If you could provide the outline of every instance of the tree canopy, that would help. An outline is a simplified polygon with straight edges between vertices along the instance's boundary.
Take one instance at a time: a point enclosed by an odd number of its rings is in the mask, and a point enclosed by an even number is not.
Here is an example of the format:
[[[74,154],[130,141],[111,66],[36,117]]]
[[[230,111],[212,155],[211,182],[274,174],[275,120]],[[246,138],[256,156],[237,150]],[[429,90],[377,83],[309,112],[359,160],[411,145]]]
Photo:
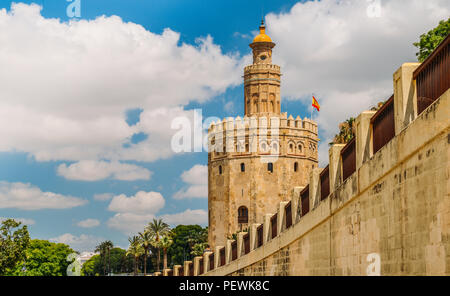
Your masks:
[[[419,62],[423,62],[433,51],[450,33],[450,17],[449,19],[440,21],[438,26],[426,33],[421,35],[419,42],[412,43],[420,50],[416,54]]]
[[[44,240],[35,239],[30,241],[30,246],[25,250],[26,258],[18,262],[13,269],[11,269],[8,275],[12,275],[19,276],[23,275],[28,276],[67,276],[67,268],[72,262],[68,261],[67,258],[69,254],[75,253],[75,251],[65,244],[59,243],[55,243]]]
[[[0,275],[4,275],[7,271],[15,268],[17,264],[25,258],[26,254],[26,250],[30,244],[30,238],[28,230],[26,225],[20,227],[21,223],[16,221],[12,219],[7,219],[2,221],[0,229]]]

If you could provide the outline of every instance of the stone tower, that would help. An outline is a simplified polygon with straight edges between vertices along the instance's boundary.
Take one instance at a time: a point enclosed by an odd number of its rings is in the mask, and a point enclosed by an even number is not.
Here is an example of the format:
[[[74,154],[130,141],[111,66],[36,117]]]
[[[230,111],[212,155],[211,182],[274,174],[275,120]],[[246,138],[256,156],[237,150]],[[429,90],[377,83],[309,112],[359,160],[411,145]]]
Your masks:
[[[281,76],[280,66],[272,64],[272,50],[275,46],[269,36],[265,34],[265,27],[263,22],[260,27],[260,34],[256,36],[250,46],[253,52],[253,64],[244,68],[244,95],[245,113],[244,117],[228,118],[210,125],[208,136],[209,145],[208,162],[208,199],[209,243],[211,248],[225,245],[227,238],[238,231],[245,230],[253,223],[262,223],[265,214],[275,213],[280,201],[288,200],[288,196],[293,187],[307,185],[310,171],[318,165],[318,148],[317,125],[313,120],[296,118],[281,112],[280,80]]]

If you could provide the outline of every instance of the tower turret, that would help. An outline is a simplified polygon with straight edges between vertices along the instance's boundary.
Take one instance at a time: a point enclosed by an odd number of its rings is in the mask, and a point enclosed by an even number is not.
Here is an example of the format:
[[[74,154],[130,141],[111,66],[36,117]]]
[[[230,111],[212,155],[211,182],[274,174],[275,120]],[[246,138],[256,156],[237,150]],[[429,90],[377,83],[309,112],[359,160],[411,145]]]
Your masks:
[[[250,116],[255,116],[270,115],[268,116],[280,115],[281,111],[280,100],[280,82],[281,75],[279,66],[272,64],[272,50],[275,46],[270,37],[265,32],[265,26],[263,21],[260,27],[260,34],[256,36],[250,46],[253,52],[253,64],[244,68],[244,93],[245,115]]]

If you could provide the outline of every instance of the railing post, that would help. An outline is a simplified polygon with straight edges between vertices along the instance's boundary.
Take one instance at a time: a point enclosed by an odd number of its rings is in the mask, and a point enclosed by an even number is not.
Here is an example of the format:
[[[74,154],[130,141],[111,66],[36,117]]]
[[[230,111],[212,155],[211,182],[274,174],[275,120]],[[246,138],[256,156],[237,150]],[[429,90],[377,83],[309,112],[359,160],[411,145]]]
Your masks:
[[[279,205],[277,219],[277,234],[280,235],[282,231],[286,230],[285,229],[285,206],[289,203],[284,201],[283,201],[279,203]]]
[[[184,276],[189,276],[190,270],[190,268],[189,268],[192,263],[192,261],[184,261],[184,269],[183,267],[184,272]],[[193,269],[193,264],[192,267]]]
[[[216,246],[215,251],[214,262],[215,260],[214,265],[215,269],[219,267],[221,258],[220,251],[223,247],[224,246]]]
[[[413,72],[421,63],[404,63],[393,75],[394,97],[395,134],[397,135],[412,121],[417,117],[417,96],[416,83],[413,79]]]
[[[322,169],[323,168],[315,168],[310,172],[309,181],[309,208],[311,212],[319,203],[320,201],[320,191],[318,190],[320,177],[320,173]]]
[[[194,276],[198,276],[200,271],[200,260],[204,257],[202,256],[198,256],[194,257]]]
[[[249,236],[250,242],[250,252],[255,249],[256,249],[257,243],[257,238],[258,234],[257,233],[257,228],[262,224],[255,223],[251,225],[251,227]]]
[[[271,223],[271,217],[274,215],[272,214],[265,214],[264,217],[264,224],[263,229],[264,235],[263,240],[263,244],[266,244],[271,238],[271,228],[272,230]]]
[[[301,192],[304,188],[304,186],[296,186],[298,187],[294,187],[292,191],[292,196],[291,200],[292,212],[293,217],[292,222],[293,224],[297,223],[300,219],[301,215],[301,198],[300,194]]]
[[[329,152],[329,176],[330,190],[330,194],[334,192],[337,187],[342,183],[342,164],[340,156],[340,153],[343,148],[346,144],[334,144],[330,147]]]
[[[204,273],[208,272],[209,270],[209,255],[213,253],[214,252],[204,252],[203,257],[203,266],[204,264],[203,269]]]
[[[361,167],[363,163],[371,157],[372,153],[372,147],[371,140],[372,136],[370,124],[371,117],[377,112],[373,111],[364,111],[357,117],[355,121],[356,129],[355,138],[356,136],[356,170]]]
[[[241,257],[244,249],[244,243],[243,236],[247,233],[245,232],[239,232],[237,236],[237,259]]]
[[[174,265],[173,268],[173,275],[175,276],[179,276],[179,272],[182,266],[180,265]]]
[[[225,249],[226,257],[226,262],[224,263],[229,264],[232,260],[232,246],[231,248],[232,242],[235,240],[229,240],[228,238]]]

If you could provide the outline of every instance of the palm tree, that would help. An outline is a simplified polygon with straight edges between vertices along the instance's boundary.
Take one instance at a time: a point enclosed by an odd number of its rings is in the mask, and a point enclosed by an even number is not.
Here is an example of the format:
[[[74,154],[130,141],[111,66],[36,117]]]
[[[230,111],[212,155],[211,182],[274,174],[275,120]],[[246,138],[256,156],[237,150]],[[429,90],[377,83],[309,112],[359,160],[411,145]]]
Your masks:
[[[339,125],[339,133],[335,135],[334,139],[333,140],[330,144],[330,145],[335,144],[345,144],[351,141],[352,140],[355,134],[355,128],[356,128],[354,124],[355,120],[355,118],[351,117],[344,122],[340,124]]]
[[[137,273],[137,263],[138,259],[144,252],[144,250],[142,246],[140,238],[138,236],[135,236],[127,238],[130,244],[130,245],[126,253],[126,255],[132,255],[134,258],[134,274],[136,277]]]
[[[108,240],[104,242],[107,254],[108,260],[108,275],[111,271],[110,266],[111,261],[110,263],[110,252],[111,250],[114,246],[112,242],[113,241]]]
[[[142,246],[144,250],[144,276],[146,276],[147,264],[148,251],[151,245],[153,244],[154,238],[150,232],[149,231],[145,231],[143,232],[139,232],[139,235]]]
[[[160,237],[166,235],[170,230],[170,228],[168,224],[162,221],[162,219],[153,219],[153,221],[149,223],[146,229],[154,238],[155,240],[154,245],[157,249],[157,270],[159,273],[160,269],[160,247],[159,245]]]
[[[105,275],[106,273],[106,255],[105,257],[107,247],[106,246],[105,242],[101,242],[100,244],[96,246],[95,252],[101,253],[100,254],[100,256],[102,260],[104,272],[103,274]]]
[[[159,243],[160,248],[164,249],[163,250],[163,269],[167,269],[167,252],[168,248],[172,245],[173,241],[169,232],[168,234],[161,237]]]

